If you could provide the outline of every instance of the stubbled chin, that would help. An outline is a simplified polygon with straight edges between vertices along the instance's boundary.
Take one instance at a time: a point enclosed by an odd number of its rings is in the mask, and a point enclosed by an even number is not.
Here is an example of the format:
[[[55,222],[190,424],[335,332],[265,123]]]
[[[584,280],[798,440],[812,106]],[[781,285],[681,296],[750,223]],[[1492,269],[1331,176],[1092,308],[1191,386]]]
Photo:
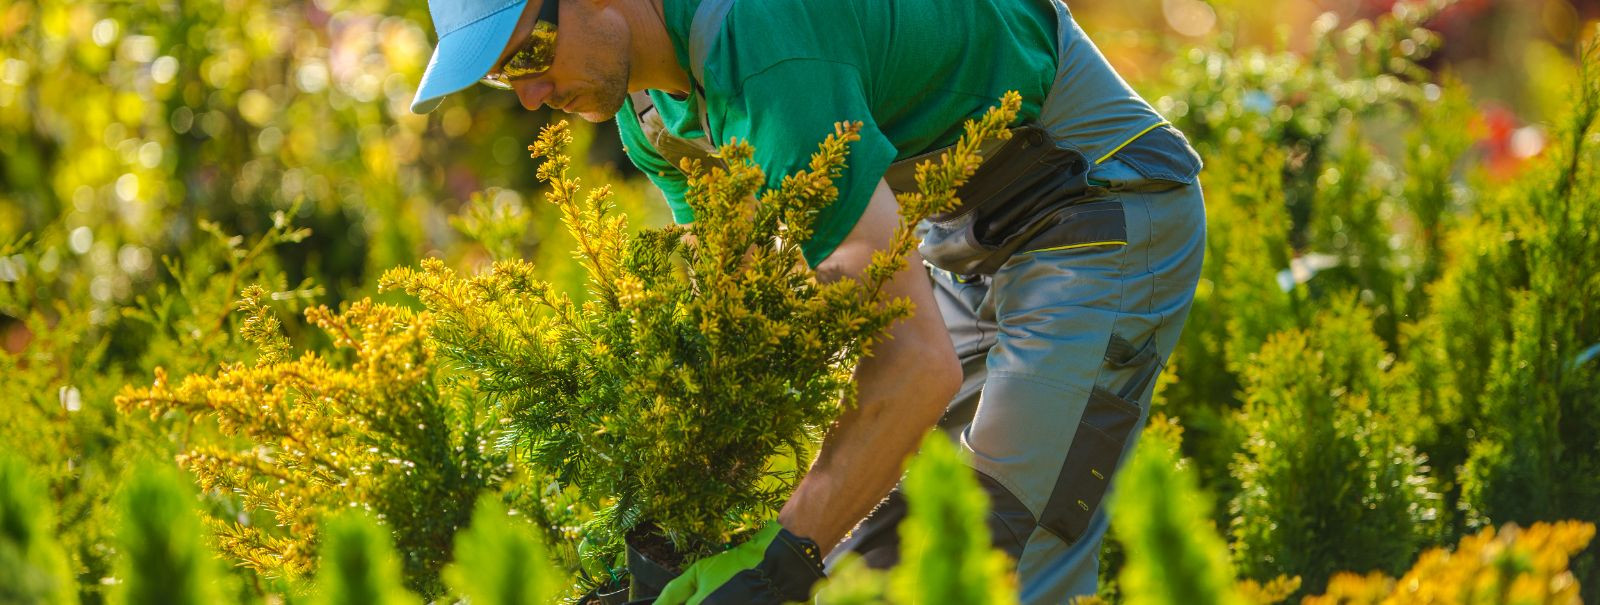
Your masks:
[[[605,94],[587,96],[581,100],[591,105],[592,109],[587,108],[583,111],[575,112],[575,114],[584,120],[593,123],[600,123],[612,120],[621,109],[623,101],[627,94],[624,89],[623,93],[611,95]]]

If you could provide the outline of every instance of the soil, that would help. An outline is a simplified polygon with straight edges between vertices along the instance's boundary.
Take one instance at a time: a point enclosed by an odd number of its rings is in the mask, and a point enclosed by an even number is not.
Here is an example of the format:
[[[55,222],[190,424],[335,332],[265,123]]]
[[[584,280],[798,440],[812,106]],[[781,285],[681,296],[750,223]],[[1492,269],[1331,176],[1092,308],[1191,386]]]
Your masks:
[[[684,557],[675,550],[670,540],[660,533],[657,527],[649,523],[645,523],[637,526],[628,533],[626,540],[629,545],[651,562],[664,568],[675,574],[681,573],[681,567]]]

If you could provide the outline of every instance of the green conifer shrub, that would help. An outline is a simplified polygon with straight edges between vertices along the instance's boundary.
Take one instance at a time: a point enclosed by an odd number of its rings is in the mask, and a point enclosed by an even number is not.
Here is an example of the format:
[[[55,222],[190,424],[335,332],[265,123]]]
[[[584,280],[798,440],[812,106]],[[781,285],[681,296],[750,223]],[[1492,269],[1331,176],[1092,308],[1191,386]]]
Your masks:
[[[117,546],[121,560],[111,601],[119,605],[213,605],[221,602],[215,556],[203,540],[200,518],[194,510],[195,500],[192,490],[173,468],[146,464],[131,474],[119,498],[120,527],[117,533]]]
[[[1173,380],[1164,385],[1161,410],[1184,419],[1190,437],[1184,445],[1187,454],[1197,460],[1202,482],[1227,499],[1237,490],[1225,469],[1244,438],[1234,418],[1238,408],[1239,377],[1251,355],[1276,331],[1302,326],[1308,305],[1304,286],[1295,285],[1286,291],[1278,280],[1279,273],[1289,270],[1293,253],[1289,243],[1290,219],[1282,200],[1281,154],[1253,135],[1245,135],[1229,153],[1209,158],[1203,176],[1207,210],[1206,259],[1191,312],[1173,355]]]
[[[827,580],[819,587],[818,602],[830,605],[886,605],[896,603],[1004,604],[1018,602],[1013,563],[1002,551],[992,548],[986,521],[989,502],[957,447],[942,433],[935,432],[926,436],[917,455],[911,459],[903,482],[909,514],[899,527],[902,543],[902,563],[890,571],[872,570],[851,554],[837,564]]]
[[[1157,412],[1141,436],[1128,466],[1119,476],[1111,504],[1113,530],[1119,556],[1113,584],[1106,583],[1104,569],[1098,595],[1075,599],[1074,605],[1190,603],[1241,603],[1267,605],[1282,602],[1299,588],[1299,577],[1280,576],[1264,584],[1248,579],[1236,581],[1228,549],[1212,518],[1210,494],[1199,485],[1193,462],[1179,452],[1184,430],[1176,419]]]
[[[1482,200],[1483,213],[1465,228],[1454,249],[1460,263],[1447,268],[1435,301],[1438,325],[1460,332],[1438,332],[1446,361],[1478,344],[1477,363],[1453,367],[1454,394],[1477,422],[1461,478],[1461,505],[1469,527],[1567,518],[1600,523],[1600,363],[1594,359],[1600,339],[1600,279],[1600,192],[1600,149],[1594,137],[1600,112],[1600,38],[1587,47],[1573,104],[1546,156],[1518,184]],[[1600,582],[1600,550],[1592,546],[1573,565],[1580,581]],[[1483,314],[1474,305],[1486,299],[1504,306]]]
[[[1189,435],[1182,448],[1197,461],[1202,483],[1229,501],[1238,487],[1225,470],[1243,438],[1234,416],[1240,408],[1241,373],[1268,336],[1283,329],[1303,328],[1331,294],[1335,298],[1351,288],[1372,292],[1365,297],[1380,322],[1376,329],[1390,347],[1398,347],[1402,316],[1417,313],[1414,300],[1428,274],[1424,264],[1391,247],[1438,235],[1436,229],[1454,181],[1454,161],[1466,143],[1459,113],[1419,122],[1415,115],[1432,115],[1440,89],[1426,84],[1430,74],[1420,64],[1439,43],[1424,24],[1448,2],[1399,3],[1391,13],[1377,19],[1341,24],[1332,12],[1316,21],[1310,56],[1287,50],[1237,46],[1229,33],[1184,54],[1168,65],[1165,92],[1155,106],[1192,140],[1207,165],[1202,175],[1208,215],[1206,262],[1193,307],[1173,357],[1172,386],[1160,405],[1184,419]],[[1455,131],[1448,140],[1417,143],[1401,177],[1369,131],[1397,131],[1430,138],[1447,128]],[[1421,221],[1406,221],[1410,202],[1399,197],[1417,193]],[[1328,275],[1314,276],[1328,258],[1338,262]],[[1409,223],[1418,226],[1416,235],[1396,229]]]
[[[39,482],[30,475],[21,460],[11,454],[0,456],[0,603],[20,605],[74,605],[79,602],[73,575],[69,572],[68,559],[54,536],[56,527],[46,495]]]
[[[1453,0],[1396,3],[1395,10],[1373,21],[1359,20],[1341,27],[1334,12],[1317,20],[1310,35],[1315,45],[1309,57],[1290,51],[1236,46],[1232,34],[1221,34],[1213,46],[1194,48],[1167,67],[1168,92],[1155,105],[1192,140],[1204,159],[1227,154],[1242,138],[1257,137],[1282,154],[1281,190],[1292,220],[1291,243],[1303,248],[1321,175],[1342,127],[1353,119],[1381,116],[1418,98],[1429,73],[1417,63],[1430,56],[1438,44],[1438,36],[1423,25]]]
[[[126,304],[155,284],[172,284],[161,273],[161,256],[179,257],[209,237],[193,227],[192,217],[203,216],[232,232],[255,236],[269,230],[271,213],[302,202],[297,220],[315,230],[309,245],[284,251],[294,282],[307,277],[327,286],[335,303],[356,298],[383,269],[414,262],[423,250],[468,254],[448,229],[434,228],[473,191],[524,191],[536,184],[516,160],[519,148],[537,129],[537,121],[524,119],[512,95],[465,92],[430,118],[412,114],[397,87],[414,86],[427,64],[430,27],[425,5],[387,0],[315,7],[272,0],[191,0],[174,4],[147,1],[95,4],[42,0],[12,0],[0,20],[0,52],[8,70],[0,81],[0,148],[8,160],[0,171],[0,242],[28,232],[89,230],[93,242],[87,255],[58,246],[59,267],[49,272],[63,278],[81,271],[110,284],[108,304]],[[148,262],[120,263],[123,249],[143,254]]]
[[[1438,100],[1419,106],[1417,127],[1408,134],[1401,197],[1413,225],[1398,252],[1402,264],[1407,266],[1398,312],[1410,320],[1402,323],[1395,351],[1403,363],[1396,369],[1409,372],[1410,378],[1401,386],[1411,392],[1413,409],[1405,413],[1409,441],[1426,454],[1443,500],[1441,512],[1445,519],[1446,541],[1461,534],[1464,528],[1457,507],[1461,490],[1455,472],[1464,463],[1477,419],[1476,412],[1463,404],[1452,378],[1456,366],[1476,366],[1483,352],[1448,360],[1437,350],[1444,335],[1438,332],[1439,319],[1432,313],[1429,295],[1440,290],[1436,283],[1448,260],[1448,243],[1457,235],[1468,214],[1466,204],[1476,193],[1466,180],[1451,176],[1462,170],[1462,158],[1472,142],[1472,130],[1462,126],[1470,123],[1472,108],[1463,84],[1447,76],[1441,86]],[[1501,310],[1485,308],[1477,311],[1491,318]]]
[[[1109,512],[1126,558],[1118,579],[1121,601],[1130,605],[1225,605],[1242,601],[1234,585],[1234,575],[1227,548],[1212,522],[1209,496],[1200,490],[1194,470],[1180,455],[1181,428],[1159,416],[1144,431],[1127,466],[1119,473]]]
[[[442,571],[444,580],[454,593],[473,605],[548,605],[572,582],[554,568],[544,546],[525,518],[508,515],[507,510],[497,497],[489,496],[479,500],[469,527],[457,533],[455,538],[454,561]]]
[[[1392,360],[1372,330],[1370,313],[1348,296],[1343,303],[1317,314],[1310,329],[1280,332],[1269,339],[1245,370],[1245,408],[1242,419],[1249,437],[1231,469],[1241,487],[1231,504],[1234,557],[1245,577],[1264,580],[1279,575],[1301,575],[1308,590],[1319,591],[1334,571],[1375,569],[1396,574],[1436,533],[1438,501],[1422,459],[1406,443],[1389,399],[1394,375],[1385,369]]]
[[[390,542],[390,534],[360,511],[347,511],[332,517],[323,527],[313,602],[319,605],[417,605],[421,601],[405,589],[398,556]]]
[[[900,526],[902,559],[891,573],[890,584],[894,601],[906,603],[959,603],[975,605],[1000,605],[1018,603],[1013,571],[1014,565],[1003,552],[992,547],[987,526],[988,500],[968,465],[946,435],[937,431],[927,436],[905,475],[904,486],[907,502],[907,516]]]
[[[1473,144],[1476,133],[1472,127],[1473,109],[1466,85],[1447,73],[1438,86],[1424,93],[1424,99],[1415,107],[1416,127],[1407,133],[1403,166],[1404,176],[1400,197],[1414,223],[1406,245],[1401,250],[1412,273],[1406,287],[1412,298],[1400,311],[1424,311],[1420,302],[1427,289],[1423,287],[1437,279],[1444,260],[1445,238],[1455,227],[1468,191],[1465,179],[1457,178],[1463,164],[1462,159]]]
[[[531,149],[544,160],[538,170],[575,241],[577,259],[587,272],[588,301],[582,303],[542,281],[527,261],[500,262],[483,275],[459,276],[436,260],[386,274],[383,287],[413,293],[437,319],[433,344],[441,354],[478,376],[477,389],[498,401],[515,426],[515,445],[527,466],[552,475],[556,492],[575,496],[578,507],[597,512],[574,536],[543,518],[551,543],[578,541],[584,562],[565,561],[572,573],[613,565],[626,532],[648,522],[688,561],[711,553],[776,512],[797,482],[820,431],[851,401],[853,366],[890,324],[910,311],[906,300],[887,300],[881,285],[905,265],[917,217],[954,205],[954,191],[977,166],[980,142],[1003,135],[1021,102],[1013,93],[998,108],[968,126],[966,135],[940,164],[927,164],[917,172],[922,193],[899,197],[903,218],[889,248],[875,256],[860,278],[821,283],[803,264],[799,244],[809,238],[816,212],[838,196],[831,180],[839,174],[857,126],[844,123],[822,144],[807,169],[785,178],[780,188],[762,192],[765,177],[744,141],[720,150],[726,169],[687,163],[688,200],[698,217],[691,244],[680,226],[629,234],[624,218],[611,213],[608,187],[596,188],[579,200],[579,183],[567,175],[565,126],[548,127]]]
[[[205,234],[177,256],[158,259],[166,283],[149,288],[125,304],[96,297],[100,276],[74,268],[59,256],[69,246],[67,234],[51,230],[0,247],[12,279],[0,279],[0,325],[9,317],[18,321],[0,329],[25,333],[25,345],[15,352],[0,349],[0,391],[14,395],[9,404],[0,407],[0,440],[44,481],[59,524],[57,538],[66,550],[84,602],[103,603],[107,579],[113,576],[114,493],[131,460],[171,457],[185,440],[213,435],[211,427],[189,423],[129,423],[112,401],[132,375],[146,376],[158,365],[186,374],[226,360],[253,357],[252,345],[231,333],[239,320],[232,307],[239,283],[268,283],[275,306],[292,308],[319,290],[306,283],[291,285],[274,254],[305,237],[306,231],[290,223],[291,212],[276,214],[271,230],[251,239],[228,233],[209,221],[198,221],[198,231]]]
[[[1401,309],[1405,298],[1404,269],[1399,266],[1390,242],[1398,235],[1392,225],[1402,206],[1397,201],[1394,168],[1379,157],[1357,125],[1344,128],[1344,142],[1337,153],[1325,161],[1327,165],[1318,179],[1308,237],[1310,258],[1327,258],[1331,266],[1321,269],[1307,285],[1314,289],[1313,296],[1355,291],[1373,316],[1375,333],[1390,347],[1397,343]]]

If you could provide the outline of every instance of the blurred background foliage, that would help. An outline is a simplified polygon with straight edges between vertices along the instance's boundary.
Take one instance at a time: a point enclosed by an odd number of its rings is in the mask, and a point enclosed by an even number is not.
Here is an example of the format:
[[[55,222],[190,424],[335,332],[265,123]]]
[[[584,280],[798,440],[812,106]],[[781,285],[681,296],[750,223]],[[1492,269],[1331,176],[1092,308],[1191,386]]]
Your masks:
[[[1505,522],[1600,517],[1600,259],[1600,172],[1592,129],[1598,76],[1580,70],[1580,43],[1593,37],[1600,0],[1462,0],[1446,5],[1388,0],[1075,0],[1068,4],[1111,61],[1195,142],[1207,162],[1208,260],[1193,314],[1155,405],[1184,435],[1163,445],[1217,506],[1195,508],[1226,536],[1232,572],[1266,584],[1285,574],[1302,579],[1265,592],[1319,594],[1339,569],[1375,575],[1335,582],[1338,591],[1389,588],[1419,554]],[[455,95],[433,114],[415,117],[406,109],[434,38],[423,4],[364,0],[144,0],[133,2],[11,0],[0,7],[0,438],[44,487],[52,515],[27,514],[27,527],[49,526],[60,544],[23,553],[43,569],[66,565],[84,603],[118,599],[119,526],[117,491],[143,458],[167,460],[201,442],[250,449],[209,420],[174,414],[132,422],[112,404],[124,384],[149,385],[158,366],[177,378],[258,359],[235,303],[245,286],[262,284],[259,302],[284,317],[369,296],[397,303],[405,297],[375,292],[379,273],[430,256],[469,272],[496,258],[527,258],[580,297],[580,270],[554,207],[543,203],[525,148],[549,116],[521,109],[511,95],[477,88]],[[662,224],[666,204],[624,161],[612,125],[576,128],[577,177],[614,184],[616,201],[636,226]],[[222,590],[248,600],[297,593],[282,581],[230,565]],[[224,491],[203,492],[204,511],[246,525],[271,519]],[[327,335],[303,320],[280,326],[294,349],[338,355]],[[1110,541],[1104,594],[1118,598],[1120,561],[1141,557]],[[1593,545],[1571,560],[1579,580],[1600,580],[1600,558]],[[357,558],[371,536],[351,521],[339,538]],[[51,575],[28,590],[59,596]],[[537,500],[539,485],[518,485],[518,498]],[[400,554],[440,561],[448,552]]]

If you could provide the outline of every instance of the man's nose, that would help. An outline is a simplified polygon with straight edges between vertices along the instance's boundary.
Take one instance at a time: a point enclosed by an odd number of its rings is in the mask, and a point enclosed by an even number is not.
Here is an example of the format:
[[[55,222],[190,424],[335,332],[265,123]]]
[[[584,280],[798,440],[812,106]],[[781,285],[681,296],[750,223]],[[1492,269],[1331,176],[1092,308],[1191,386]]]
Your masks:
[[[518,98],[525,109],[536,110],[548,100],[554,89],[554,85],[544,76],[516,80],[513,85]]]

